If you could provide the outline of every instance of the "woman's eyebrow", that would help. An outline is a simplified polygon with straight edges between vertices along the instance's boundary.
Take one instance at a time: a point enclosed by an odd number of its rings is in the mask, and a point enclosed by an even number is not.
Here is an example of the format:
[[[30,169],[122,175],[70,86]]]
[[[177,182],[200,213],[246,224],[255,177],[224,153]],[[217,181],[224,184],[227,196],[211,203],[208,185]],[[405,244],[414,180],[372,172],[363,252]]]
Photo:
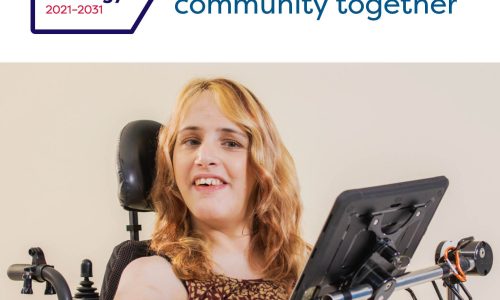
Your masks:
[[[240,136],[245,139],[249,138],[247,136],[247,135],[242,132],[241,131],[230,128],[220,128],[216,131],[227,133],[231,133],[236,134]]]
[[[201,129],[200,127],[196,126],[187,126],[178,131],[180,132],[178,133],[181,133],[187,131],[200,131]]]
[[[224,127],[223,128],[219,128],[215,130],[218,132],[229,133],[236,134],[246,139],[248,138],[247,135],[239,130],[237,130],[232,128]],[[204,130],[200,127],[198,126],[186,126],[179,131],[179,134],[184,132],[187,131],[200,131]]]

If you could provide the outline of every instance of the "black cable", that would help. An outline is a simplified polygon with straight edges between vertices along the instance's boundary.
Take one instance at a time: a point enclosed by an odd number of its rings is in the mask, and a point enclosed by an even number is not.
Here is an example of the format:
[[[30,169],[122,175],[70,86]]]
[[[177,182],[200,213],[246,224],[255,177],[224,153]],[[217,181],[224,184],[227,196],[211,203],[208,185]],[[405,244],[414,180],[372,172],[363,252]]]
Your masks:
[[[465,300],[461,296],[460,294],[452,284],[445,280],[444,282],[445,284],[459,300]]]
[[[439,300],[443,300],[442,296],[437,285],[435,281],[432,281],[432,286],[433,284],[434,290],[435,290],[437,295],[439,299]]]
[[[405,289],[411,296],[413,300],[417,300],[417,298],[412,289],[410,288],[406,288],[408,289]]]
[[[464,284],[462,282],[458,282],[458,283],[467,296],[469,300],[472,300],[472,296],[466,288]]]

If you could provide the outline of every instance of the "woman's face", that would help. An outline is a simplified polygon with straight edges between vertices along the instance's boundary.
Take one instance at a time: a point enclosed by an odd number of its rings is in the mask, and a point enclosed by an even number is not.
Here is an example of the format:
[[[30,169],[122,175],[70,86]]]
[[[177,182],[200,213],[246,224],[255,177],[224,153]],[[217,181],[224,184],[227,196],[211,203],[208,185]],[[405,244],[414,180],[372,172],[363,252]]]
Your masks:
[[[246,134],[234,123],[224,116],[216,104],[211,93],[205,91],[194,100],[184,118],[179,125],[179,130],[174,149],[173,160],[174,176],[184,201],[192,215],[196,227],[200,222],[213,228],[235,228],[244,227],[249,195],[255,180],[248,163],[248,154],[249,140]]]

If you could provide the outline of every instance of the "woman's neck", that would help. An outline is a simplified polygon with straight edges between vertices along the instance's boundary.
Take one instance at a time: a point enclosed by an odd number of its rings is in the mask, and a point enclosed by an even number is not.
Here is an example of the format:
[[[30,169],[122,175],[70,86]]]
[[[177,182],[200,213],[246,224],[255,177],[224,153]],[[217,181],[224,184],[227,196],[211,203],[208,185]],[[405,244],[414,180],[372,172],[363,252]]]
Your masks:
[[[240,224],[233,224],[229,226],[214,226],[195,219],[193,222],[194,231],[205,237],[205,239],[208,243],[211,249],[219,249],[223,251],[232,252],[234,251],[239,252],[246,252],[250,242],[250,234],[249,227],[242,223]]]
[[[225,276],[242,279],[254,279],[262,277],[262,267],[260,256],[256,253],[250,253],[250,243],[251,237],[249,229],[250,227],[243,224],[239,226],[223,227],[212,227],[200,221],[193,223],[195,231],[199,234],[203,235],[206,239],[214,266],[213,272],[227,275]]]

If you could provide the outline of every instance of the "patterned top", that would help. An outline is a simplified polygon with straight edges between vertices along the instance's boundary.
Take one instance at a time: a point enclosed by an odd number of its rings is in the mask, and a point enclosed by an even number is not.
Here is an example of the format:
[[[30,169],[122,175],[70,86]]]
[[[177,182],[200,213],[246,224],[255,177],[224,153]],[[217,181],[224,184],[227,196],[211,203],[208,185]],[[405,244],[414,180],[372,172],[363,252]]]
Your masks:
[[[248,280],[243,280],[232,278],[222,275],[216,274],[209,280],[191,280],[185,281],[189,300],[213,300],[217,299],[232,300],[284,300],[289,299],[284,285],[276,282],[262,279]]]

